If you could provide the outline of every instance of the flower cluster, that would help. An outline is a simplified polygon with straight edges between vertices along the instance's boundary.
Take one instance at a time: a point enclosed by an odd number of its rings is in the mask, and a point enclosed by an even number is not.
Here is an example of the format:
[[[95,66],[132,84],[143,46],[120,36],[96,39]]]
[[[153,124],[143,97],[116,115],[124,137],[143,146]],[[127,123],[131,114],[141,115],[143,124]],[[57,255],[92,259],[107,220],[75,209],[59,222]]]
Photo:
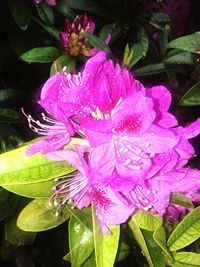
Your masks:
[[[70,22],[68,18],[66,18],[65,23],[65,27],[64,31],[59,34],[60,38],[60,42],[64,49],[70,54],[74,56],[80,55],[82,54],[86,56],[87,56],[91,53],[89,53],[90,49],[86,47],[87,41],[87,39],[82,36],[81,37],[81,33],[91,33],[91,35],[94,31],[95,27],[94,23],[91,18],[89,18],[85,15],[78,15],[73,22],[73,23]]]
[[[74,207],[81,208],[86,207],[92,203],[96,210],[102,229],[106,233],[106,225],[113,225],[123,223],[132,215],[135,210],[141,209],[162,215],[166,213],[169,206],[171,194],[174,192],[184,194],[191,200],[200,201],[197,192],[200,188],[200,171],[185,166],[190,158],[196,153],[188,140],[194,137],[200,133],[200,119],[185,127],[178,126],[176,118],[168,111],[171,101],[170,92],[163,86],[156,86],[147,89],[125,69],[107,59],[105,52],[100,52],[88,60],[82,72],[77,74],[70,74],[63,71],[51,77],[44,85],[39,103],[50,116],[42,114],[44,122],[35,121],[31,116],[27,116],[31,129],[40,134],[48,136],[38,141],[29,147],[27,154],[31,155],[37,152],[41,152],[51,159],[59,161],[65,160],[77,168],[77,172],[73,176],[63,178],[54,191],[53,199],[60,199],[62,205],[73,199]],[[63,149],[73,135],[78,134],[82,137],[79,145],[74,145],[75,150],[67,150]]]

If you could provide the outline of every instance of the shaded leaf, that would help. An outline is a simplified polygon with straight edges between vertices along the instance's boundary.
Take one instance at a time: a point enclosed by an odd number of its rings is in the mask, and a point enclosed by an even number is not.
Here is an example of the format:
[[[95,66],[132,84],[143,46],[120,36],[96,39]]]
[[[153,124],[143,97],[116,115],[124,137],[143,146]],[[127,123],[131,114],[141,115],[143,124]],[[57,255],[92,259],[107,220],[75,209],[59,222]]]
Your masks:
[[[94,250],[93,233],[83,224],[73,216],[71,216],[69,224],[69,243],[71,255],[71,262],[73,267],[78,267],[82,265],[89,257],[93,251]]]
[[[157,228],[162,225],[163,218],[157,215],[154,215],[149,213],[142,210],[138,210],[133,216],[134,221],[137,225],[139,227],[143,229],[150,230],[148,231],[153,231]]]
[[[54,16],[52,8],[47,4],[44,2],[42,2],[38,5],[36,5],[37,10],[40,17],[47,25],[51,24],[50,25],[54,24]]]
[[[55,9],[63,15],[68,17],[69,18],[74,19],[76,15],[75,14],[72,9],[68,7],[66,3],[63,1],[59,1],[55,7]]]
[[[134,219],[134,217],[132,217],[128,224],[135,239],[138,243],[144,254],[149,265],[149,267],[154,267],[149,250],[148,249],[147,245],[142,232],[138,226],[137,225]]]
[[[31,10],[27,4],[22,0],[14,1],[16,0],[8,0],[8,5],[13,16],[16,22],[22,30],[26,30],[28,26],[30,21],[31,21],[31,17],[32,15]]]
[[[149,46],[149,39],[147,34],[145,30],[142,26],[138,25],[137,27],[138,31],[138,38],[139,42],[142,46],[143,50],[143,56],[145,56],[147,54]]]
[[[70,166],[65,162],[58,162],[47,159],[46,157],[39,153],[37,153],[30,157],[26,155],[27,146],[23,146],[23,147],[10,151],[0,155],[0,185],[15,185],[33,183],[45,181],[50,180],[53,178],[58,177],[71,172],[74,171],[74,167]]]
[[[33,243],[35,237],[35,233],[31,232],[27,232],[23,231],[17,227],[16,223],[17,221],[17,217],[20,212],[25,205],[30,201],[26,199],[27,200],[21,200],[17,208],[11,215],[7,218],[5,226],[5,234],[6,240],[10,243],[15,246],[20,246],[29,245]]]
[[[167,59],[164,60],[164,63],[167,64],[181,64],[194,65],[196,62],[196,58],[194,54],[190,52],[181,52],[177,54],[167,58]]]
[[[174,204],[188,208],[194,208],[194,206],[192,202],[185,196],[181,194],[177,193],[173,193],[171,198],[170,203]]]
[[[164,256],[163,256],[161,248],[158,245],[154,240],[153,237],[153,232],[148,231],[146,230],[141,231],[143,232],[144,237],[147,244],[148,249],[150,253],[153,264],[154,267],[165,267],[166,265],[165,266]]]
[[[49,205],[49,198],[37,198],[28,204],[21,212],[17,220],[17,225],[21,230],[25,231],[36,232],[43,231],[57,227],[59,225],[68,219],[69,219],[70,215],[68,208],[64,206],[62,210],[62,211],[59,212],[58,216],[56,216],[57,209],[58,208],[53,205]]]
[[[166,236],[165,229],[161,226],[159,227],[154,231],[153,236],[153,237],[155,241],[160,247],[163,251],[165,256],[166,262],[167,264],[171,264],[173,261],[173,259],[167,247],[166,240]]]
[[[22,60],[29,63],[33,62],[43,63],[47,63],[52,62],[57,58],[59,57],[60,53],[60,52],[57,48],[53,47],[39,47],[30,50],[21,55],[20,58]]]
[[[130,252],[130,249],[129,244],[128,246],[125,242],[121,241],[123,242],[119,242],[118,251],[116,258],[116,262],[122,261],[123,260],[128,256]]]
[[[120,24],[116,23],[109,23],[111,24],[107,24],[102,27],[100,32],[99,35],[100,36],[102,40],[106,40],[106,39],[110,33],[111,36],[111,39],[109,43],[111,43],[117,39],[122,33],[122,28]]]
[[[139,68],[135,70],[134,69],[134,74],[136,74],[138,76],[151,75],[160,73],[168,71],[176,71],[180,72],[182,70],[180,70],[176,67],[169,67],[167,66],[163,63],[157,63],[153,64],[150,64],[143,67]]]
[[[11,193],[4,189],[5,188],[0,187],[0,219],[1,220],[5,218],[7,216],[13,211],[17,204],[20,198],[20,197],[16,195]]]
[[[115,226],[109,226],[109,230],[112,231],[110,235],[103,234],[99,226],[99,224],[93,207],[92,206],[93,227],[94,239],[95,253],[96,263],[97,267],[113,267],[115,260],[117,252],[119,239],[120,233],[120,227],[119,225]]]
[[[192,86],[180,100],[179,105],[186,106],[193,106],[200,105],[200,82],[197,82],[196,84]]]
[[[170,236],[167,242],[167,245],[170,251],[174,251],[182,248],[185,247],[190,244],[196,240],[200,237],[200,233],[199,229],[200,225],[200,207],[197,207],[197,208],[190,212],[177,226]]]
[[[89,0],[75,0],[77,1],[71,0],[62,0],[63,4],[67,4],[65,5],[69,7],[69,8],[76,9],[84,11],[93,13],[98,15],[105,16],[105,11],[95,3],[93,1]]]
[[[54,26],[50,26],[44,23],[38,19],[34,17],[33,16],[33,20],[36,22],[44,29],[53,37],[57,40],[59,40],[59,32]]]
[[[24,118],[21,113],[18,112],[14,110],[6,108],[0,108],[0,122],[3,123],[23,123],[25,121]]]
[[[167,47],[170,48],[175,48],[199,54],[200,52],[200,32],[196,32],[196,33],[189,35],[180,37],[175,39],[169,43],[168,43]]]
[[[0,92],[0,107],[4,107],[6,105],[14,103],[18,100],[22,98],[23,95],[21,91],[17,90],[5,89],[1,89]]]

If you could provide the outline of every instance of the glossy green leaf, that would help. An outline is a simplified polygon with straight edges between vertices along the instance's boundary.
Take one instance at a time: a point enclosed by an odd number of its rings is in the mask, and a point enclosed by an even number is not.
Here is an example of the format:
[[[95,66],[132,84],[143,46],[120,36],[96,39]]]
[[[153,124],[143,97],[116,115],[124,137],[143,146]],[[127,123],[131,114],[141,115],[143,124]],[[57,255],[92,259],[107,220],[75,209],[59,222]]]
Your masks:
[[[142,231],[147,245],[148,249],[150,253],[153,264],[154,267],[163,267],[167,266],[165,264],[164,256],[163,256],[161,248],[158,245],[153,238],[153,232],[147,231],[148,230],[144,230]]]
[[[163,251],[164,255],[165,255],[166,263],[171,264],[173,261],[173,259],[167,247],[166,240],[166,236],[165,229],[161,226],[159,227],[155,230],[153,234],[153,238],[155,241],[160,247]]]
[[[9,104],[15,103],[17,100],[21,99],[23,95],[21,91],[17,90],[5,89],[1,89],[0,92],[0,107],[3,107]]]
[[[33,17],[33,20],[37,23],[44,29],[53,37],[57,40],[59,40],[59,31],[53,26],[48,25],[44,23],[40,20],[35,17]]]
[[[111,54],[111,51],[109,47],[105,42],[105,41],[101,39],[101,38],[89,33],[83,32],[85,33],[81,33],[81,36],[86,37],[89,42],[94,47],[99,51],[104,51],[108,54]]]
[[[128,67],[129,69],[133,67],[142,57],[143,59],[144,53],[143,47],[140,43],[136,43],[131,46],[131,48],[130,49],[128,43],[125,48],[123,61],[123,65]]]
[[[60,162],[47,159],[46,157],[39,153],[37,153],[32,156],[27,156],[26,154],[27,146],[23,146],[23,147],[16,149],[0,155],[0,185],[13,185],[26,184],[46,181],[51,179],[57,177],[67,174],[73,171],[75,168],[69,165],[65,162]]]
[[[91,207],[86,208],[79,210],[81,209],[74,209],[72,208],[72,204],[68,204],[67,207],[68,207],[71,214],[82,224],[92,232],[93,231],[92,222],[92,212]]]
[[[192,202],[185,196],[181,194],[177,193],[173,193],[171,198],[170,203],[181,206],[188,208],[194,208],[194,206]]]
[[[165,64],[183,64],[192,65],[196,64],[196,58],[194,54],[190,52],[182,52],[180,53],[179,53],[170,57],[169,57],[166,59],[164,61]]]
[[[93,233],[83,224],[73,216],[71,216],[69,224],[69,243],[71,255],[71,259],[72,267],[78,267],[82,265],[89,257],[93,251],[94,250]]]
[[[28,204],[21,212],[17,220],[17,225],[20,229],[24,231],[35,232],[43,231],[57,227],[59,225],[65,221],[70,217],[70,213],[67,207],[63,207],[61,211],[59,213],[57,217],[56,215],[57,209],[58,208],[53,205],[49,205],[49,198],[37,198]]]
[[[39,47],[30,50],[21,55],[20,58],[22,60],[29,63],[36,63],[34,62],[41,63],[47,63],[52,62],[59,57],[60,53],[60,52],[57,48],[53,47]]]
[[[0,122],[3,123],[21,123],[25,122],[25,120],[21,113],[18,112],[14,110],[6,108],[0,108]]]
[[[70,72],[68,73],[74,72],[76,65],[76,63],[75,58],[69,55],[65,54],[62,55],[56,59],[54,63],[52,65],[50,70],[50,74],[51,76],[55,74],[57,72],[61,72],[65,66],[66,68],[66,72]]]
[[[151,75],[156,74],[168,71],[176,71],[180,72],[178,68],[172,67],[168,67],[163,63],[154,63],[156,64],[152,64],[136,69],[135,71],[134,69],[134,74],[138,75],[136,76],[140,76]]]
[[[2,124],[1,122],[0,127],[0,134],[3,136],[9,137],[10,139],[19,143],[20,146],[24,141],[24,140],[16,130],[11,126],[7,124]]]
[[[134,238],[138,243],[144,254],[149,265],[149,267],[154,267],[147,245],[142,232],[138,226],[137,225],[134,219],[134,217],[132,217],[130,221],[129,219],[129,223],[128,223]]]
[[[44,2],[42,2],[38,5],[36,5],[37,10],[40,17],[47,25],[51,25],[54,24],[54,14],[52,9],[49,5]]]
[[[30,201],[26,199],[24,200],[22,199],[19,204],[17,208],[11,215],[7,218],[5,226],[5,234],[6,240],[10,243],[15,246],[20,246],[31,245],[33,242],[35,237],[35,233],[31,232],[27,232],[23,231],[17,227],[16,223],[17,221],[17,217],[20,212],[25,205]]]
[[[200,105],[200,82],[197,82],[196,84],[191,87],[181,99],[179,103],[179,105],[186,106],[193,106]]]
[[[153,231],[157,228],[162,225],[162,221],[163,221],[162,217],[148,213],[142,210],[138,210],[133,216],[134,220],[138,227],[151,231]]]
[[[175,267],[177,263],[181,264],[181,266],[190,267],[190,266],[193,267],[199,267],[200,265],[200,254],[195,253],[191,252],[179,252],[174,255],[175,262],[176,261],[174,265],[173,266]]]
[[[168,48],[175,48],[199,54],[200,52],[200,31],[190,35],[184,36],[177,38],[169,43],[167,44]]]
[[[5,188],[0,187],[0,219],[1,220],[3,219],[11,213],[17,204],[20,198],[20,197],[16,195],[11,193],[4,189]]]
[[[28,26],[30,21],[31,21],[31,17],[32,15],[31,10],[26,2],[22,0],[17,0],[19,1],[13,0],[7,0],[8,4],[9,7],[14,18],[16,22],[22,30],[26,30]]]
[[[200,226],[200,207],[197,207],[197,208],[190,212],[177,226],[170,236],[167,242],[168,247],[170,251],[175,251],[187,246],[196,240],[200,237],[200,230],[199,232]]]
[[[53,193],[52,189],[58,182],[59,181],[49,180],[51,181],[47,181],[36,183],[27,184],[13,185],[8,185],[3,186],[5,189],[18,195],[24,196],[26,197],[33,198],[50,197]]]
[[[93,218],[93,227],[94,239],[95,253],[96,263],[97,267],[113,267],[114,265],[115,260],[118,248],[118,245],[120,233],[120,226],[109,226],[109,230],[111,231],[111,235],[106,234],[108,235],[103,234],[100,228],[99,223],[96,216],[94,208],[92,208]]]

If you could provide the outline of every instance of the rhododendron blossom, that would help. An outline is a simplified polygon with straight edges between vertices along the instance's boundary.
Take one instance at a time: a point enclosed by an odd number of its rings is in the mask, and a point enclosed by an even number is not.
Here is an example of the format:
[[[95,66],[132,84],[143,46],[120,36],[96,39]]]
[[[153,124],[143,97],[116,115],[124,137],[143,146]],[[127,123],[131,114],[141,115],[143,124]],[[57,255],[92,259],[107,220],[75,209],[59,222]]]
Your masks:
[[[60,183],[54,188],[53,203],[59,202],[58,208],[72,199],[75,208],[83,208],[93,203],[103,231],[106,233],[106,225],[113,225],[123,223],[132,215],[135,210],[142,209],[162,216],[166,213],[172,193],[180,193],[185,195],[190,199],[198,198],[197,192],[200,188],[200,171],[185,166],[190,158],[196,153],[188,140],[194,137],[200,133],[200,119],[185,127],[178,126],[176,118],[168,111],[171,101],[171,93],[163,86],[155,86],[147,89],[125,69],[107,59],[105,52],[100,52],[88,60],[82,72],[75,74],[70,74],[63,71],[52,76],[44,85],[39,103],[47,112],[51,118],[43,115],[43,123],[34,120],[31,116],[27,116],[31,128],[36,132],[47,135],[47,137],[30,146],[28,150],[28,155],[38,152],[44,153],[48,158],[59,161],[66,161],[77,168],[77,173],[70,177],[61,178]],[[63,147],[75,133],[87,140],[85,145],[74,146],[74,150],[64,150]]]
[[[54,6],[52,5],[56,5],[56,0],[45,0],[45,2],[49,5]],[[33,1],[37,4],[39,4],[43,1],[41,0],[35,0]]]

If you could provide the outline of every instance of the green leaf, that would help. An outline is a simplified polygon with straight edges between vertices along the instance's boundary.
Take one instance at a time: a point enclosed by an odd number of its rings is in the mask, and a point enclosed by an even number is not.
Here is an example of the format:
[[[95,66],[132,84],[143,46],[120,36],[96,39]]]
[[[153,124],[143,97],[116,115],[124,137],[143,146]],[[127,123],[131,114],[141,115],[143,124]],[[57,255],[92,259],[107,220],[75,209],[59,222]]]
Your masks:
[[[177,193],[173,193],[171,198],[170,203],[181,206],[188,208],[194,208],[194,206],[192,202],[185,196],[181,194]]]
[[[14,103],[18,100],[21,99],[23,95],[21,91],[17,90],[5,89],[1,89],[0,92],[0,107],[4,107],[5,105],[8,106],[6,105]]]
[[[9,125],[5,124],[0,124],[0,134],[3,136],[9,137],[10,139],[14,141],[19,142],[19,144],[21,144],[25,141],[23,139],[15,129]]]
[[[137,225],[139,227],[143,229],[150,230],[148,231],[153,231],[157,228],[162,225],[162,221],[163,221],[162,217],[159,217],[161,216],[151,214],[142,210],[138,210],[133,216],[134,221]]]
[[[170,48],[175,48],[199,54],[200,52],[200,32],[196,32],[196,33],[190,35],[184,36],[177,38],[169,43],[168,43],[167,47]]]
[[[52,188],[57,184],[58,184],[58,182],[53,180],[49,180],[51,181],[47,181],[36,183],[27,184],[13,185],[6,185],[2,187],[5,188],[5,189],[16,194],[30,198],[34,198],[49,197],[53,194]]]
[[[138,243],[144,254],[149,265],[149,267],[154,267],[149,250],[148,249],[147,245],[142,232],[138,226],[137,225],[135,221],[134,217],[132,217],[128,224],[129,224],[129,226],[135,239]]]
[[[43,63],[47,63],[52,62],[57,58],[59,57],[60,53],[60,52],[57,48],[53,47],[39,47],[30,50],[21,55],[20,58],[22,60],[29,63],[34,62]]]
[[[17,204],[20,198],[20,197],[16,195],[11,193],[4,189],[5,188],[0,187],[0,208],[1,206],[0,213],[0,220],[1,220],[8,216],[13,210]]]
[[[23,146],[23,147],[10,151],[0,155],[0,185],[13,185],[26,184],[46,181],[69,173],[74,171],[74,167],[70,166],[65,162],[60,162],[47,159],[46,157],[39,153],[37,153],[32,156],[26,156],[26,151],[28,146]]]
[[[7,218],[5,226],[5,234],[6,240],[10,243],[15,246],[20,246],[31,245],[33,242],[35,237],[35,233],[31,232],[27,232],[23,231],[17,227],[16,223],[17,221],[17,217],[21,210],[27,202],[27,198],[26,200],[21,200],[17,208],[11,215]]]
[[[143,232],[144,237],[147,244],[148,249],[150,253],[152,261],[153,261],[153,266],[156,267],[164,267],[166,266],[165,263],[163,254],[161,249],[154,240],[153,237],[153,232],[148,231],[146,230],[141,231]]]
[[[101,230],[93,207],[92,206],[93,225],[94,241],[95,249],[95,253],[96,263],[97,267],[113,267],[114,265],[115,260],[117,252],[119,239],[120,233],[120,227],[119,225],[115,226],[109,226],[109,230],[112,231],[110,235],[103,234]]]
[[[16,0],[18,1],[12,0],[8,0],[8,5],[13,16],[16,22],[22,30],[26,30],[28,26],[30,21],[31,21],[31,17],[32,15],[31,10],[27,4],[22,0]]]
[[[190,212],[177,226],[170,236],[167,242],[168,247],[170,251],[174,251],[182,248],[187,246],[196,240],[200,237],[200,233],[199,229],[200,225],[200,207],[197,207],[197,208]]]
[[[82,35],[81,36],[86,38],[89,42],[94,47],[99,51],[105,51],[108,55],[111,54],[111,51],[109,47],[105,42],[105,41],[98,37],[94,35],[89,33],[84,32],[80,34]]]
[[[36,5],[37,10],[40,17],[47,25],[53,25],[54,23],[54,14],[52,9],[49,5],[44,2],[42,2],[38,5]]]
[[[49,205],[49,198],[37,198],[28,204],[21,212],[17,220],[17,225],[20,229],[24,231],[35,232],[43,231],[54,228],[61,224],[65,221],[70,217],[70,213],[67,207],[64,206],[61,212],[60,211],[57,217],[56,215],[57,209],[58,208],[53,205]]]
[[[71,255],[71,262],[73,267],[78,267],[82,265],[89,257],[92,253],[94,249],[93,234],[88,228],[73,216],[71,216],[69,224],[69,243]]]
[[[196,64],[196,58],[194,54],[190,52],[181,52],[177,54],[167,58],[167,59],[164,60],[164,63],[167,64],[183,64],[192,65]]]
[[[47,25],[38,19],[34,17],[33,16],[33,20],[36,22],[44,29],[53,37],[57,40],[59,40],[59,31],[53,26],[51,26]]]
[[[116,262],[122,261],[123,260],[129,255],[130,251],[130,249],[129,245],[128,245],[122,241],[123,242],[119,242],[118,251],[116,258]]]
[[[176,266],[176,263],[178,263],[182,265],[180,266],[193,267],[191,266],[195,267],[199,267],[200,265],[200,254],[189,252],[179,252],[174,255],[175,262],[176,261],[174,266]]]
[[[25,120],[21,113],[18,112],[11,109],[5,108],[0,108],[0,123],[21,123],[25,122]]]
[[[182,70],[177,68],[178,67],[171,67],[167,66],[163,63],[153,63],[155,64],[150,64],[148,65],[135,70],[134,69],[134,74],[138,75],[136,76],[141,76],[157,74],[160,73],[170,71],[182,72]]]
[[[63,4],[67,4],[65,5],[69,7],[69,8],[76,9],[88,12],[99,15],[104,17],[106,16],[106,12],[100,7],[97,4],[90,0],[75,0],[77,1],[71,0],[62,0]]]
[[[66,72],[68,72],[70,73],[74,71],[76,66],[76,63],[75,58],[69,55],[65,54],[61,55],[59,58],[58,57],[52,65],[50,70],[50,74],[51,76],[55,74],[57,72],[61,72],[65,66],[66,68]]]
[[[179,105],[186,106],[193,106],[200,105],[200,82],[197,82],[196,84],[192,86],[180,100]]]
[[[123,65],[128,67],[130,70],[142,57],[143,59],[144,53],[143,47],[140,43],[136,43],[131,46],[131,48],[130,49],[128,43],[125,48],[123,61]]]
[[[86,261],[87,262],[83,262],[85,263],[80,267],[96,267],[97,266],[96,263],[95,257],[95,253],[93,252],[90,256]]]
[[[163,250],[166,261],[166,263],[170,265],[172,262],[173,264],[173,259],[167,247],[166,240],[166,236],[165,229],[161,226],[159,227],[155,230],[153,234],[153,238],[158,245],[159,245],[162,250]]]

